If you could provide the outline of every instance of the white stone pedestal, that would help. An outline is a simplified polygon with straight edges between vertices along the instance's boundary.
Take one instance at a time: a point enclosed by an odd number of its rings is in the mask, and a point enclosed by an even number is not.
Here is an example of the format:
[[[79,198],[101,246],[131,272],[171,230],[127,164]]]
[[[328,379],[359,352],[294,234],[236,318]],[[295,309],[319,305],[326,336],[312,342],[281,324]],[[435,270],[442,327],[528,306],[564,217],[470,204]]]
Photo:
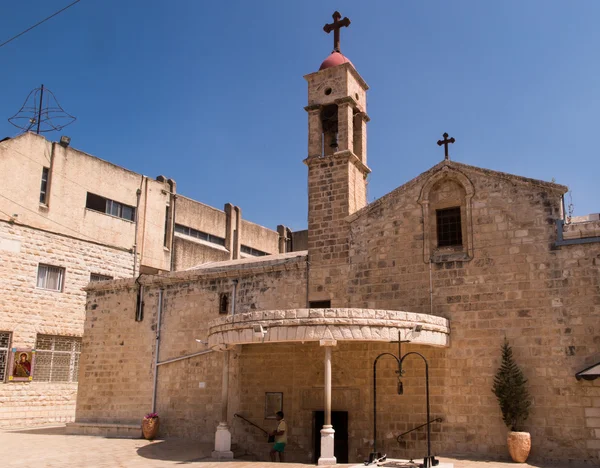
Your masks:
[[[231,434],[228,427],[227,423],[221,422],[218,426],[216,430],[215,437],[215,449],[211,455],[212,458],[221,459],[233,459],[233,453],[231,450]]]
[[[335,431],[331,425],[324,425],[321,431],[321,454],[318,460],[318,465],[335,465],[337,462],[336,458],[334,455],[334,435]]]

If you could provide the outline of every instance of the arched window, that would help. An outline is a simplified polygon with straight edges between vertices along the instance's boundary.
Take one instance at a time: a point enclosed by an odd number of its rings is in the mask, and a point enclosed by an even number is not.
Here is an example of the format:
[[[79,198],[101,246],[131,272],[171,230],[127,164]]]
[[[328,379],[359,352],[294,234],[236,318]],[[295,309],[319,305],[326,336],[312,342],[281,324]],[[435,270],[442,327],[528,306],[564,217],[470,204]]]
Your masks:
[[[423,221],[424,261],[436,263],[450,261],[467,261],[473,258],[472,219],[471,199],[474,193],[473,185],[466,175],[459,171],[448,166],[444,166],[441,170],[432,175],[424,184],[419,201],[423,211]]]
[[[220,294],[219,303],[219,314],[228,314],[229,312],[229,293],[222,293]]]

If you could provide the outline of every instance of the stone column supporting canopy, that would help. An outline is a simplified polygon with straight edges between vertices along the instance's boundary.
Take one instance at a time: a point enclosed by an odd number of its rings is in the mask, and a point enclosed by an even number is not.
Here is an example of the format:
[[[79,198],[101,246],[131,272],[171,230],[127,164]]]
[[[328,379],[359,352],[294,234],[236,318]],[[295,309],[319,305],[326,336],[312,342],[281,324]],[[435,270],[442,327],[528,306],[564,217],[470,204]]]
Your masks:
[[[324,371],[324,424],[321,433],[321,453],[318,461],[318,465],[335,465],[338,461],[334,455],[334,437],[335,431],[331,423],[331,393],[332,389],[331,368],[331,348],[337,344],[336,340],[328,339],[322,339],[319,344],[325,348]]]
[[[231,449],[231,433],[227,422],[228,410],[229,376],[229,351],[225,350],[223,353],[222,389],[221,402],[221,420],[216,429],[215,438],[215,448],[212,454],[212,458],[223,459],[233,459],[233,453]]]

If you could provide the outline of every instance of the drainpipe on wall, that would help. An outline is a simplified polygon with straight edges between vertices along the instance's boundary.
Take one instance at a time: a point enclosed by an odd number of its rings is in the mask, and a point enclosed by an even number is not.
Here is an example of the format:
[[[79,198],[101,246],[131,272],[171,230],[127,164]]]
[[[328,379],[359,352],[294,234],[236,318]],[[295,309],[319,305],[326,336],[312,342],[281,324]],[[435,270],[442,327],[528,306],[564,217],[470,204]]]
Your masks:
[[[147,216],[148,200],[148,179],[146,176],[142,176],[144,183],[144,208],[142,229],[141,236],[141,248],[139,249],[140,261],[140,269],[141,269],[144,252],[146,235]]]
[[[143,320],[143,308],[144,310],[143,293],[144,292],[143,285],[139,281],[142,275],[141,274],[136,278],[135,282],[138,286],[138,290],[136,304],[136,309],[135,320],[139,322]]]
[[[306,308],[310,308],[309,295],[309,280],[310,268],[309,255],[307,252],[306,263]]]
[[[46,192],[46,206],[49,207],[50,203],[50,195],[52,188],[52,181],[53,167],[55,150],[56,142],[52,142],[51,149],[50,159],[49,164],[48,178]]]
[[[170,187],[171,218],[170,223],[171,246],[170,253],[170,271],[174,271],[174,262],[175,258],[174,253],[174,245],[175,237],[174,232],[176,209],[176,198],[177,200],[176,191],[176,182],[172,179],[168,179],[167,182]]]
[[[233,255],[233,259],[240,259],[241,241],[241,210],[238,206],[234,206],[235,216],[235,226],[233,248],[234,248]]]
[[[432,262],[430,257],[429,264],[429,273],[430,293],[430,314],[433,315],[433,292],[432,273]]]
[[[135,222],[135,226],[134,241],[133,252],[134,256],[133,263],[133,277],[135,277],[137,272],[137,255],[138,233],[138,228],[139,210],[141,194],[141,190],[139,187],[136,191],[136,199]],[[141,186],[143,183],[143,176],[142,176]]]
[[[226,222],[225,243],[225,247],[229,252],[229,260],[233,259],[234,245],[234,238],[233,209],[233,205],[230,203],[226,203],[224,207]]]
[[[235,316],[236,304],[236,293],[238,281],[239,280],[235,279],[233,281],[232,301],[232,306],[231,310],[232,316]]]
[[[158,371],[159,355],[160,339],[161,321],[163,306],[163,289],[159,289],[158,308],[157,326],[156,330],[155,349],[155,356],[154,365],[153,380],[152,403],[152,413],[156,412],[157,379]]]

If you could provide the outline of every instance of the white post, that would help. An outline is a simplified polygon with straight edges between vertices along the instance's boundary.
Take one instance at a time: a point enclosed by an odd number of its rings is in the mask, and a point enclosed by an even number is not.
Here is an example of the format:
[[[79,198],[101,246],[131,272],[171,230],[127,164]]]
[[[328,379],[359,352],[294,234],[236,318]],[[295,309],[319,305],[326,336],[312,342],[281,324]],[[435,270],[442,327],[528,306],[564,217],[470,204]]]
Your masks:
[[[233,453],[231,450],[231,434],[227,423],[228,411],[229,373],[229,351],[225,350],[223,354],[222,393],[221,400],[221,420],[216,429],[215,438],[215,448],[211,456],[218,459],[233,459]]]
[[[331,424],[331,347],[337,344],[336,340],[320,340],[320,345],[325,347],[324,374],[325,381],[324,384],[324,425],[321,431],[321,453],[318,461],[318,465],[335,465],[337,461],[334,455],[334,430]]]

